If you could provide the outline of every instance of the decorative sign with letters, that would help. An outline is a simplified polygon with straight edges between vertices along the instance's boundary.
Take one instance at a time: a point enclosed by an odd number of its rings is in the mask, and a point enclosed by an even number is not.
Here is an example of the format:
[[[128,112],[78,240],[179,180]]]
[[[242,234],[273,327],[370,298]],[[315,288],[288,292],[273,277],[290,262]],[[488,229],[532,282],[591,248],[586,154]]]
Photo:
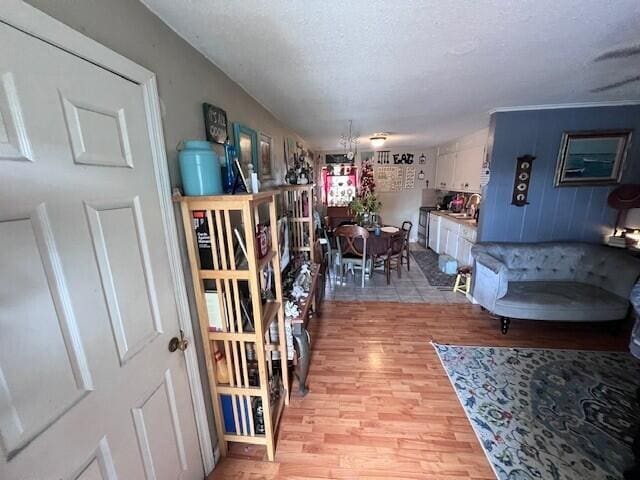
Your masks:
[[[206,137],[207,141],[223,144],[227,142],[228,137],[227,122],[227,117],[225,111],[217,107],[207,103],[203,103],[203,110],[205,121]]]
[[[414,160],[414,154],[410,153],[404,153],[400,154],[393,154],[393,158],[394,164],[398,165],[399,164],[413,164]]]
[[[517,162],[512,199],[512,204],[518,206],[523,206],[528,204],[527,200],[529,185],[532,169],[532,162],[537,157],[529,155],[525,155],[517,158]]]

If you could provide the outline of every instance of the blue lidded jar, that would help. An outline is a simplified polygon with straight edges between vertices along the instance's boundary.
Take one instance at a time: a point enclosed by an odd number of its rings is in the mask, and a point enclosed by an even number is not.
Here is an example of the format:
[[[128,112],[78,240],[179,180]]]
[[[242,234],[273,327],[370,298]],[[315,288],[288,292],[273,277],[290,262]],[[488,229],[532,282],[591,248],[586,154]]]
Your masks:
[[[214,195],[223,193],[221,175],[221,167],[216,153],[214,152],[210,143],[206,141],[196,140],[185,140],[178,146],[179,152],[179,164],[184,194],[188,196],[199,196]]]

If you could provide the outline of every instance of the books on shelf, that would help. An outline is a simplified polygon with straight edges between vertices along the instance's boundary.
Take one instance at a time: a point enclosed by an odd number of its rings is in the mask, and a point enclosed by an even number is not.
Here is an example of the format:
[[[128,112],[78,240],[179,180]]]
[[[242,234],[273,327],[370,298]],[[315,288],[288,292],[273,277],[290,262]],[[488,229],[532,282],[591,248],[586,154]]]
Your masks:
[[[192,221],[196,236],[201,269],[213,269],[213,259],[211,247],[211,239],[205,211],[192,211]]]
[[[217,291],[205,291],[205,299],[208,316],[209,326],[209,331],[223,331],[223,318],[225,310],[223,305],[219,302],[224,302],[224,298],[220,299]],[[226,319],[224,321],[226,324]]]
[[[233,231],[238,242],[238,244],[244,256],[244,259],[241,258],[241,256],[236,254],[236,267],[246,266],[248,263],[248,255],[244,240],[238,229],[239,228],[234,228]]]

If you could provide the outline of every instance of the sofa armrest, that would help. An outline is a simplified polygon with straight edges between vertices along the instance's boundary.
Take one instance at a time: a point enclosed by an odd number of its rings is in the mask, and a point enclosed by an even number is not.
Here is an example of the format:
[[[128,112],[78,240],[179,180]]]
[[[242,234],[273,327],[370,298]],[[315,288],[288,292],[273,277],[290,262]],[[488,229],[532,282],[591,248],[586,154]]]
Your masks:
[[[476,267],[473,294],[474,299],[489,311],[494,311],[496,301],[506,295],[508,287],[508,270],[505,264],[496,258],[483,252],[478,252],[475,256]]]
[[[489,269],[498,276],[502,271],[506,272],[507,268],[505,264],[498,259],[486,253],[480,252],[475,254],[475,258],[476,262],[481,263],[485,267]]]

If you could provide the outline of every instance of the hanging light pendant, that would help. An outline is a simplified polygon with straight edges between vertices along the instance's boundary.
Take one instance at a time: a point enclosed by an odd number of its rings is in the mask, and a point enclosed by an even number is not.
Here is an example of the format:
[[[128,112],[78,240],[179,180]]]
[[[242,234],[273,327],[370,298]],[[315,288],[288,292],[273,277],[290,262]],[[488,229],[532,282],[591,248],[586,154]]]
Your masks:
[[[349,120],[349,128],[348,135],[342,134],[340,138],[340,143],[344,149],[346,158],[351,162],[353,162],[357,153],[357,146],[359,143],[359,133],[352,133],[352,120]]]

